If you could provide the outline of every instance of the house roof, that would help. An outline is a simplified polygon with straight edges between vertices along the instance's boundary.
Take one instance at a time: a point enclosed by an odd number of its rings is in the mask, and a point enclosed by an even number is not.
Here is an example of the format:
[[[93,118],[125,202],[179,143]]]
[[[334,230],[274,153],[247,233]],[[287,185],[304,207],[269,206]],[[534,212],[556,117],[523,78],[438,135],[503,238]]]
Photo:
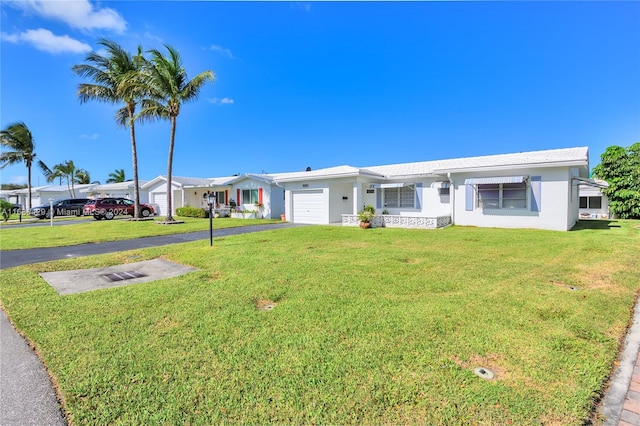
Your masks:
[[[540,167],[549,167],[561,165],[583,165],[588,166],[588,147],[583,147],[572,148],[494,155],[430,161],[368,167],[366,169],[370,171],[379,173],[389,178],[420,175],[438,175],[450,172],[460,172],[493,169],[518,168],[535,166]]]
[[[200,178],[188,177],[172,176],[172,183],[179,187],[188,187],[211,186],[212,181],[216,179],[212,178]],[[146,189],[154,185],[161,182],[166,182],[167,179],[165,175],[161,175],[140,186]]]
[[[83,188],[80,192],[86,193],[90,192],[99,191],[110,191],[128,189],[133,189],[134,185],[134,181],[126,181],[124,182],[113,183],[105,184],[98,184],[85,188]],[[149,181],[143,180],[139,180],[139,186],[141,187]]]
[[[271,175],[275,181],[280,182],[308,180],[314,180],[330,178],[351,177],[363,175],[370,175],[379,178],[383,177],[382,175],[376,172],[365,169],[362,169],[346,165],[339,166],[308,171],[275,174]]]
[[[44,185],[46,186],[31,187],[32,193],[43,192],[69,192],[70,188],[66,185]],[[78,191],[86,188],[94,186],[93,184],[74,184],[74,190]],[[14,190],[13,193],[18,194],[28,194],[28,188],[22,188],[24,189]]]

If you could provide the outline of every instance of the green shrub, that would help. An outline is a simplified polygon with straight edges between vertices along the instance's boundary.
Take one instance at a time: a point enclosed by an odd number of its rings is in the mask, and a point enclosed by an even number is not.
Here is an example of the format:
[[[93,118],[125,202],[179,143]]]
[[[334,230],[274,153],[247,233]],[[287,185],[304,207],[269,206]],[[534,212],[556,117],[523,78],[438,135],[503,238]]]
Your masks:
[[[6,222],[9,218],[12,212],[13,206],[10,202],[6,201],[7,200],[0,199],[0,213],[2,220]]]
[[[178,216],[186,217],[203,218],[208,218],[208,210],[201,208],[186,206],[175,209]]]

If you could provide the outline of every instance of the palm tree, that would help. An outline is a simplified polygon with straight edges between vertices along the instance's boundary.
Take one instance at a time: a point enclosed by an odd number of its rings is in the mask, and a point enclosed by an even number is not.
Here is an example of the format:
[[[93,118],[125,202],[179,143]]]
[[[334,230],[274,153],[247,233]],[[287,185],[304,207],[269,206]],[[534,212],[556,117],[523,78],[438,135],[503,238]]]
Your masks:
[[[169,45],[165,45],[168,55],[164,56],[160,51],[153,49],[147,52],[151,55],[149,60],[145,60],[143,68],[144,86],[149,90],[148,98],[142,100],[141,105],[142,110],[137,116],[144,120],[154,120],[161,119],[170,121],[171,128],[167,170],[167,222],[173,221],[172,212],[172,192],[171,188],[172,176],[172,166],[177,118],[179,114],[183,103],[196,100],[202,87],[209,81],[214,82],[214,73],[206,70],[189,80],[178,51]]]
[[[0,145],[4,148],[9,149],[0,154],[0,169],[4,168],[9,165],[24,162],[27,168],[28,176],[27,188],[28,186],[27,209],[31,208],[32,189],[31,182],[31,171],[32,165],[36,157],[34,140],[31,132],[24,122],[17,122],[10,125],[5,129],[0,132]],[[47,170],[47,166],[39,159],[36,164],[44,171]]]
[[[77,175],[78,171],[84,172],[82,169],[76,169],[76,168],[72,160],[68,160],[66,161],[55,165],[51,170],[43,171],[45,175],[47,182],[52,182],[56,179],[64,180],[66,181],[69,193],[71,198],[76,198],[75,191],[75,184],[77,179]]]
[[[116,183],[125,182],[126,178],[125,177],[125,173],[124,169],[117,169],[112,173],[110,173],[108,178],[105,183]]]
[[[138,54],[133,56],[115,42],[107,39],[100,39],[98,43],[106,49],[107,54],[102,56],[95,52],[91,52],[85,59],[85,64],[73,66],[72,71],[78,75],[92,80],[95,84],[83,83],[78,86],[78,95],[82,103],[91,100],[114,103],[124,103],[123,107],[117,110],[115,117],[116,123],[121,126],[129,128],[131,141],[135,206],[134,217],[140,218],[140,205],[138,167],[135,127],[135,112],[137,103],[145,94],[146,90],[140,81],[140,70],[143,62],[142,49],[138,46]]]
[[[80,184],[89,184],[91,183],[96,184],[100,184],[100,182],[98,181],[94,181],[92,182],[90,177],[90,173],[84,169],[77,169],[75,173],[75,180],[74,178],[75,183]]]

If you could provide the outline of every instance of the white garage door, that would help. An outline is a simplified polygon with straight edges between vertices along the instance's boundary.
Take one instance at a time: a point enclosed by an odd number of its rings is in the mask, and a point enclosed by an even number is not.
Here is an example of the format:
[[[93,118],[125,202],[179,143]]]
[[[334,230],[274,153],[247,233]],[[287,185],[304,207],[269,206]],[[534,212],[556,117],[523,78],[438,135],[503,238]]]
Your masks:
[[[152,199],[152,204],[154,204],[154,207],[159,207],[160,211],[156,211],[156,215],[159,216],[166,216],[167,208],[167,194],[165,193],[152,193],[153,201]]]
[[[293,218],[292,222],[296,223],[313,224],[326,224],[327,211],[328,207],[324,203],[323,190],[310,190],[308,191],[294,191],[292,194],[292,206]]]

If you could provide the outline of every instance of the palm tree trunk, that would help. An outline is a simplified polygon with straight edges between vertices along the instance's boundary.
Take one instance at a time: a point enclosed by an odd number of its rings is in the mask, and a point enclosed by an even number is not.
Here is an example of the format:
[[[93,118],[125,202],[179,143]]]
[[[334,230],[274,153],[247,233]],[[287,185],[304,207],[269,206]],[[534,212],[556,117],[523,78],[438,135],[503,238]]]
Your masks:
[[[133,170],[134,190],[134,218],[140,218],[140,206],[139,187],[138,168],[137,155],[137,151],[135,133],[135,127],[133,119],[133,111],[130,111],[130,131],[132,150],[132,166]]]
[[[27,162],[28,176],[28,189],[27,208],[27,213],[31,208],[32,200],[31,202],[32,194],[31,171],[31,162]]]
[[[172,164],[173,158],[174,146],[176,127],[176,117],[171,116],[171,129],[170,144],[168,158],[167,183],[167,207],[168,211],[165,221],[169,222],[174,220],[172,213],[173,204],[172,201]]]

